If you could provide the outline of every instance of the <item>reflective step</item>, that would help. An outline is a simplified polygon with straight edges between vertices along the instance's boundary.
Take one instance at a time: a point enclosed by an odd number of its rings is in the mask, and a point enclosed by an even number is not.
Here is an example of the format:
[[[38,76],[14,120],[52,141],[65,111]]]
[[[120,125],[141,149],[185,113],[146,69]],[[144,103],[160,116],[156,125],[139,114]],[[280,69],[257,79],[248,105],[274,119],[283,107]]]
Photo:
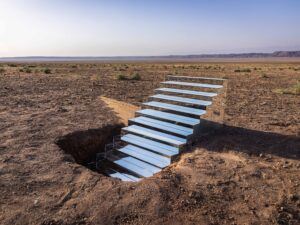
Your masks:
[[[135,112],[138,114],[152,117],[160,119],[162,119],[170,121],[187,125],[194,126],[200,123],[200,120],[184,116],[176,115],[177,114],[168,113],[156,110],[150,109],[145,109]]]
[[[172,133],[177,134],[181,136],[187,137],[193,134],[193,129],[177,125],[159,120],[153,119],[146,117],[141,117],[143,116],[135,118],[128,120],[130,121],[134,123],[135,123],[151,127],[165,131],[171,132]]]
[[[148,150],[144,149],[132,145],[128,145],[120,149],[117,150],[128,155],[143,161],[153,165],[160,168],[163,168],[169,165],[170,165],[171,161],[170,158],[167,158],[161,155],[156,154]]]
[[[221,85],[208,84],[196,83],[187,82],[171,81],[166,81],[164,82],[160,82],[163,84],[167,84],[176,85],[183,86],[198,87],[207,88],[218,89],[224,87]]]
[[[145,177],[149,177],[153,175],[153,174],[161,171],[161,169],[159,168],[142,161],[141,161],[130,156],[128,156],[121,158],[112,160],[115,164],[120,166],[121,167],[138,175],[139,176]]]
[[[173,156],[177,155],[179,153],[179,149],[175,147],[158,142],[145,138],[131,134],[127,134],[121,137],[121,139],[122,141],[141,147],[152,151],[162,155],[166,156],[170,158]]]
[[[179,94],[184,94],[189,95],[200,96],[209,97],[211,98],[217,96],[217,93],[208,92],[204,92],[188,90],[181,89],[167,88],[159,88],[154,90],[157,90],[155,91],[163,92]]]
[[[183,138],[161,132],[155,131],[150,129],[135,125],[133,125],[123,128],[122,129],[122,130],[133,133],[137,134],[151,138],[177,146],[181,146],[187,143],[187,140]]]
[[[183,113],[199,116],[203,115],[207,112],[204,110],[187,107],[170,104],[166,103],[152,101],[150,102],[143,103],[143,105],[166,109]]]
[[[184,79],[200,80],[204,80],[217,81],[221,82],[225,81],[225,79],[219,78],[203,77],[196,77],[186,76],[182,76],[168,75],[167,78]]]
[[[107,174],[111,177],[121,179],[123,181],[125,181],[136,182],[140,180],[140,178],[134,176],[123,172],[119,172],[115,170],[111,169],[110,168],[110,172]]]
[[[195,99],[181,97],[166,95],[162,94],[159,94],[151,96],[151,98],[162,100],[165,100],[178,102],[182,103],[195,105],[200,106],[208,106],[212,104],[212,102],[211,101],[207,101]]]

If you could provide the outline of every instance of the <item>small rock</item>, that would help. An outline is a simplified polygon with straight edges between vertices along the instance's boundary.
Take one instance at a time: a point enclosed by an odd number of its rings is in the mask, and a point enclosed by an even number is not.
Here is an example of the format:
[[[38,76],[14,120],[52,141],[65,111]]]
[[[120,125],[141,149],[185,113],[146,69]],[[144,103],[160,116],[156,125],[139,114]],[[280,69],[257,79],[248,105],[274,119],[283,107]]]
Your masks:
[[[37,200],[39,199],[35,199],[34,201],[34,205],[37,205],[39,201]]]
[[[192,159],[191,158],[187,158],[187,163],[192,163]]]
[[[295,194],[292,194],[289,196],[290,200],[295,201],[299,200],[300,199],[299,195]]]

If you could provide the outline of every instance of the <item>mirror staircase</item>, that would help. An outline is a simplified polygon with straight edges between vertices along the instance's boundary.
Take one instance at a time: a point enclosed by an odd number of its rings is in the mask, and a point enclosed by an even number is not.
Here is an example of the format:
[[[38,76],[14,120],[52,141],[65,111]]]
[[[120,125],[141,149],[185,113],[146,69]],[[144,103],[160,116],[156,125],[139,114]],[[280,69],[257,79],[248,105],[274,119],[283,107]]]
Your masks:
[[[97,165],[101,166],[103,161],[110,162],[108,167],[106,162],[105,173],[112,177],[121,179],[123,181],[138,181],[143,178],[150,177],[159,172],[164,168],[171,164],[175,157],[187,148],[193,141],[199,132],[201,122],[201,118],[206,112],[207,107],[213,104],[214,98],[220,93],[223,86],[224,79],[203,77],[173,76],[167,76],[166,80],[161,83],[161,87],[155,90],[155,94],[149,97],[149,101],[142,104],[142,108],[136,112],[136,117],[128,120],[128,126],[123,128],[120,136],[114,137],[113,143],[107,145],[104,153],[98,153]]]

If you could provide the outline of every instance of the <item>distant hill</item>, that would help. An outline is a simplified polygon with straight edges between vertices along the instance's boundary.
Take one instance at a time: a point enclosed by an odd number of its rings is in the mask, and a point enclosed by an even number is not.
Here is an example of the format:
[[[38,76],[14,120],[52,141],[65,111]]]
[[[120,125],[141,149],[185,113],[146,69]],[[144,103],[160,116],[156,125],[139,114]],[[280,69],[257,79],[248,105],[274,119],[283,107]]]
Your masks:
[[[300,51],[276,51],[272,53],[242,53],[220,54],[206,54],[184,55],[177,55],[155,56],[127,56],[105,57],[58,57],[52,56],[54,57],[35,56],[31,57],[32,56],[26,57],[0,57],[0,62],[43,62],[54,61],[52,62],[59,61],[137,61],[158,60],[156,61],[163,60],[187,60],[192,59],[190,60],[205,59],[227,59],[250,58],[287,58],[300,57]]]
[[[271,56],[276,57],[300,57],[300,51],[277,51],[271,54],[273,55]]]
[[[171,56],[167,56],[165,57],[170,57],[177,58],[175,57],[184,58],[182,57],[189,58],[255,58],[274,57],[300,57],[300,51],[276,51],[272,53],[242,53],[222,54],[208,54],[192,55],[188,55],[182,56],[178,55]]]

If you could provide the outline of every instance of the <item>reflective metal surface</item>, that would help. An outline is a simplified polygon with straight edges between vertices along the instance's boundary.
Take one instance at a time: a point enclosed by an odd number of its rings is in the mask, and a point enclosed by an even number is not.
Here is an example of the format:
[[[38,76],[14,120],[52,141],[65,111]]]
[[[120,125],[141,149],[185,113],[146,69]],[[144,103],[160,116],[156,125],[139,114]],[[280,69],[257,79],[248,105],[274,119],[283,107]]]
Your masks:
[[[141,116],[136,118],[130,119],[130,121],[143,125],[155,128],[173,133],[186,137],[193,134],[193,129],[188,128],[170,123],[162,121]]]
[[[208,84],[196,83],[186,82],[170,81],[166,81],[164,82],[160,82],[163,84],[167,84],[178,85],[183,86],[200,87],[207,88],[218,89],[224,87],[221,85]]]
[[[139,146],[143,148],[148,149],[159,154],[166,156],[171,157],[179,153],[179,149],[173,146],[168,145],[158,142],[145,138],[141,137],[131,134],[127,134],[121,138],[122,141]]]
[[[146,162],[158,167],[163,168],[167,166],[171,163],[170,158],[167,158],[161,155],[159,155],[145,149],[140,148],[132,145],[128,145],[120,149],[119,150],[119,151],[131,156],[132,156]]]
[[[205,114],[206,112],[205,110],[197,109],[188,107],[180,106],[172,104],[165,103],[152,101],[150,102],[143,103],[143,105],[149,106],[166,109],[170,110],[184,113],[189,114],[200,116]]]
[[[196,91],[180,89],[168,88],[159,88],[155,90],[158,90],[156,91],[166,92],[182,94],[185,94],[197,96],[213,97],[217,96],[217,93],[210,92],[206,92]]]
[[[137,134],[151,138],[162,141],[163,142],[169,143],[174,145],[179,146],[186,144],[186,139],[182,138],[172,135],[161,132],[155,131],[150,129],[135,125],[133,125],[123,128],[122,129],[122,130]]]
[[[184,124],[193,126],[198,124],[200,123],[200,119],[196,119],[184,116],[174,114],[170,113],[162,112],[157,110],[149,109],[145,109],[137,111],[140,114],[153,117],[160,119],[164,119],[166,120]]]
[[[156,99],[165,100],[173,101],[183,103],[196,105],[201,106],[208,106],[212,104],[212,102],[211,101],[207,101],[195,99],[189,98],[179,97],[167,95],[159,94],[151,96],[151,97]]]

